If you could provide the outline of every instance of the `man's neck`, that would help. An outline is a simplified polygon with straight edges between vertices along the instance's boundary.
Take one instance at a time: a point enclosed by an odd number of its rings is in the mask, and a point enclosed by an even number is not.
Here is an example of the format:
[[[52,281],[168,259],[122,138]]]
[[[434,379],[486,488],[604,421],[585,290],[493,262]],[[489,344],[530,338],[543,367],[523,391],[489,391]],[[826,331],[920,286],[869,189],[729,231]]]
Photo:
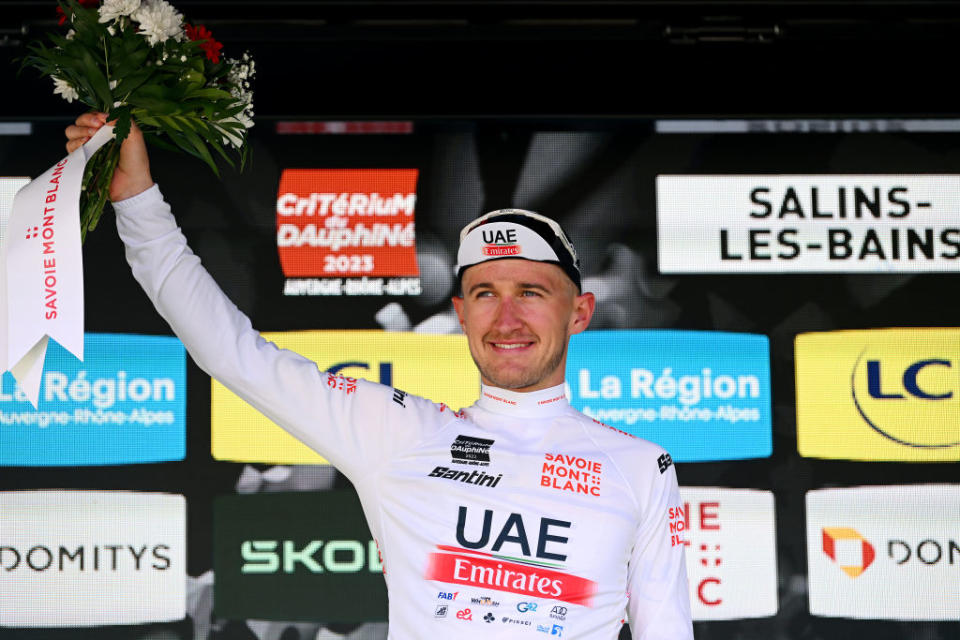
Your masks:
[[[490,412],[521,416],[544,417],[551,415],[557,415],[566,411],[569,405],[565,392],[564,384],[535,391],[521,392],[503,389],[482,383],[480,397],[476,403],[479,408]]]

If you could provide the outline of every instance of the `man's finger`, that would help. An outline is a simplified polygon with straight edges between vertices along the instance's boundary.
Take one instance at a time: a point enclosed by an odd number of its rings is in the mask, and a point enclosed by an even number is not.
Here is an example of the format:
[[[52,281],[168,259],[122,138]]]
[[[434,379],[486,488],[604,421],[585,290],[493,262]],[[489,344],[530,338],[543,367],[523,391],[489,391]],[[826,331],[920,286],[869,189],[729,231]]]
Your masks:
[[[73,140],[86,137],[88,138],[94,135],[100,127],[98,126],[88,126],[70,125],[65,130],[65,134],[68,140]]]
[[[71,153],[88,141],[89,140],[88,136],[80,139],[72,140],[66,144],[67,153]]]

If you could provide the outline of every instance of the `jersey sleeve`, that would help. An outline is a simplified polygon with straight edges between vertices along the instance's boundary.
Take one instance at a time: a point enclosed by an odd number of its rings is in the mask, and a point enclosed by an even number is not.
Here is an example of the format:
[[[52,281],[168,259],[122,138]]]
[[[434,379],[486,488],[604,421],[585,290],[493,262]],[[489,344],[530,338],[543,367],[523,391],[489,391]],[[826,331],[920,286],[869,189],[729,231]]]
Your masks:
[[[341,377],[320,371],[315,362],[265,340],[251,325],[250,320],[230,301],[190,249],[157,185],[141,194],[114,204],[119,234],[124,243],[127,259],[135,276],[159,312],[183,343],[198,366],[270,419],[326,458],[353,481],[399,443],[418,439],[418,432],[442,416],[425,401],[413,404],[411,410],[425,415],[413,416],[410,411],[398,411],[393,388],[361,380]]]
[[[679,492],[675,468],[666,453],[657,447],[656,456],[645,452],[640,462],[638,489],[638,499],[641,509],[641,522],[637,529],[628,569],[628,618],[633,640],[693,640],[693,635],[685,557],[685,545],[683,531],[685,517]]]

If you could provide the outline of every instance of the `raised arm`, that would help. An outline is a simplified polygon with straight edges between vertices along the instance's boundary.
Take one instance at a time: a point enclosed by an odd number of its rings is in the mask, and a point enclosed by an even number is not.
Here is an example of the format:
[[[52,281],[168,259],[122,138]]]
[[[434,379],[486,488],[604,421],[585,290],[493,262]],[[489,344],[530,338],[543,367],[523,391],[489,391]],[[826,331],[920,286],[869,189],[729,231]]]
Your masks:
[[[111,193],[117,215],[117,226],[135,277],[196,362],[203,369],[279,425],[332,462],[349,477],[382,458],[398,438],[411,439],[424,424],[408,415],[399,415],[389,388],[359,380],[345,380],[320,371],[314,362],[264,340],[241,311],[225,295],[188,246],[170,210],[150,176],[149,163],[142,137],[135,127],[123,145]],[[68,149],[75,148],[105,123],[102,114],[84,114],[68,130]]]

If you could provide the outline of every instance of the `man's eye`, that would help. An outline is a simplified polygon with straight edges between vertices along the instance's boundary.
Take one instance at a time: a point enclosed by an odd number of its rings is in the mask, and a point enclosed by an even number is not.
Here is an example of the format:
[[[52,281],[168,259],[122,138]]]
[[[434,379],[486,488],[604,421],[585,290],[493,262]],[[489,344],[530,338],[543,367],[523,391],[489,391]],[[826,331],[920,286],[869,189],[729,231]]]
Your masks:
[[[531,297],[538,297],[541,295],[540,292],[533,290],[526,290],[522,292],[523,297],[524,296]]]

